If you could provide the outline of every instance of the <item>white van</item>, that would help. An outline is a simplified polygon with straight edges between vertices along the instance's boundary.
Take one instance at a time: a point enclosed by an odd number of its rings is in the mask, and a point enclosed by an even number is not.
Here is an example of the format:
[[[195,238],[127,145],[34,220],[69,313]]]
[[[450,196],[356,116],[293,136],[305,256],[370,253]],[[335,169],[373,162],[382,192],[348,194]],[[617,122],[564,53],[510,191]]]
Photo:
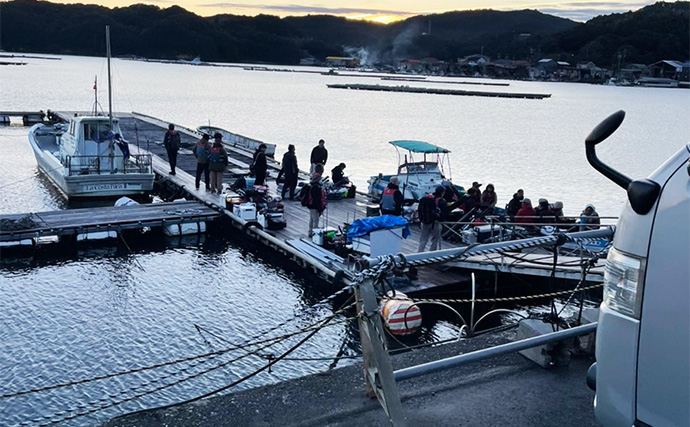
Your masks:
[[[628,202],[620,216],[611,250],[608,256],[605,272],[603,298],[600,311],[596,342],[596,361],[588,375],[588,383],[597,390],[594,403],[596,419],[605,426],[640,427],[690,426],[690,144],[684,146],[646,179],[633,181],[599,161],[593,147],[614,132],[624,119],[624,112],[620,111],[608,118],[592,131],[586,141],[587,156],[592,166],[627,190]]]

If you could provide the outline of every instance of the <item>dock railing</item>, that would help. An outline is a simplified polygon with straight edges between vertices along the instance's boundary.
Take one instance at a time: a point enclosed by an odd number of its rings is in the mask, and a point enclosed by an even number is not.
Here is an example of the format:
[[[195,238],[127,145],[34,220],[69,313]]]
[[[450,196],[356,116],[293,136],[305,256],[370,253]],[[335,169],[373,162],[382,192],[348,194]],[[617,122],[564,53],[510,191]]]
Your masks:
[[[394,371],[386,348],[385,333],[378,310],[376,296],[375,283],[383,280],[384,275],[396,268],[406,268],[445,262],[473,255],[492,253],[499,251],[530,247],[557,246],[567,241],[576,242],[590,241],[594,239],[612,238],[616,228],[612,226],[596,230],[540,236],[521,240],[469,245],[465,247],[411,254],[400,254],[375,257],[365,257],[357,263],[357,274],[351,279],[357,302],[359,327],[362,346],[363,366],[367,392],[376,396],[387,415],[391,425],[398,426],[408,425],[395,382],[457,366],[466,363],[559,341],[572,337],[589,334],[596,329],[596,324],[583,325],[474,352]],[[475,325],[466,325],[471,333]],[[587,267],[583,265],[583,277]],[[475,301],[474,291],[472,301]]]
[[[112,170],[120,173],[131,174],[148,174],[152,173],[152,154],[131,154],[126,158],[122,156],[66,156],[63,162],[69,176],[91,175],[111,174],[111,165],[113,165]],[[116,167],[123,164],[123,168]]]

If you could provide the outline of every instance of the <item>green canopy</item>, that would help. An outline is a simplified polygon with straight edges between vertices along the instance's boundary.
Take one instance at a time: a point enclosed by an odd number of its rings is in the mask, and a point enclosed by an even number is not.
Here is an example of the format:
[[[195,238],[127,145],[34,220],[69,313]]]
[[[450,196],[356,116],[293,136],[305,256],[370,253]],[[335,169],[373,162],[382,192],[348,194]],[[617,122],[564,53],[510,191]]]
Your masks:
[[[450,153],[450,151],[444,148],[436,146],[432,144],[425,142],[421,141],[405,140],[397,140],[395,141],[389,141],[392,145],[408,150],[415,153]]]

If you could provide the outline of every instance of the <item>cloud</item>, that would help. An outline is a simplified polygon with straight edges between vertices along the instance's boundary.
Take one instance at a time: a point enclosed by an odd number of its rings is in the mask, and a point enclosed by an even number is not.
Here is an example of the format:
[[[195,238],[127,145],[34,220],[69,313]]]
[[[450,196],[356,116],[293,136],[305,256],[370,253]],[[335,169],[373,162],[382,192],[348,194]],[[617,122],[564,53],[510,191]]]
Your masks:
[[[408,15],[414,12],[396,10],[355,8],[332,8],[316,6],[310,6],[291,4],[285,5],[252,4],[238,3],[208,3],[198,5],[201,7],[215,8],[234,9],[268,10],[292,13],[313,13],[338,15],[343,14],[381,14],[404,15]]]

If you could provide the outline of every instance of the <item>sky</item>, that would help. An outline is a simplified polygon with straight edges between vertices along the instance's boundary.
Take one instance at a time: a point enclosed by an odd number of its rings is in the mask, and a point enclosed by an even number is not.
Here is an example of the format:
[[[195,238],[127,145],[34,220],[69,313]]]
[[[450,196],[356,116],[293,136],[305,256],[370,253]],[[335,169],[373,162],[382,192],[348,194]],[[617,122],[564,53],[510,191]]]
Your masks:
[[[434,14],[457,10],[491,9],[504,11],[530,9],[535,9],[544,13],[583,22],[596,16],[637,10],[655,2],[647,0],[611,1],[575,0],[560,2],[553,2],[533,0],[373,0],[341,0],[337,1],[301,0],[229,0],[230,2],[219,0],[110,0],[102,1],[80,0],[65,0],[58,3],[77,3],[98,4],[110,8],[127,6],[138,3],[150,4],[165,8],[176,5],[201,16],[209,16],[221,14],[228,14],[254,16],[260,14],[282,16],[302,16],[310,14],[324,14],[348,17],[354,19],[364,19],[386,23],[416,15]]]

